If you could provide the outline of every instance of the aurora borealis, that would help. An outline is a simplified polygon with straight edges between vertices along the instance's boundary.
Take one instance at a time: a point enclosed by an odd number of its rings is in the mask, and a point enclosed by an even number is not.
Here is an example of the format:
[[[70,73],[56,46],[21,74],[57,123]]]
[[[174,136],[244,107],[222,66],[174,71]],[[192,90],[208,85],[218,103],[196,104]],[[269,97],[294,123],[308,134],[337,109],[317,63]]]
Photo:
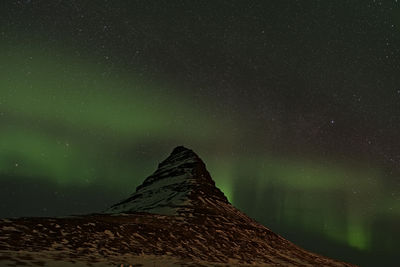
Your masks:
[[[0,3],[0,216],[56,216],[101,211],[130,194],[177,145],[185,145],[200,155],[217,184],[235,206],[276,232],[306,249],[363,266],[376,266],[377,262],[395,266],[396,242],[400,237],[400,141],[400,3],[394,1],[95,1],[6,0]]]

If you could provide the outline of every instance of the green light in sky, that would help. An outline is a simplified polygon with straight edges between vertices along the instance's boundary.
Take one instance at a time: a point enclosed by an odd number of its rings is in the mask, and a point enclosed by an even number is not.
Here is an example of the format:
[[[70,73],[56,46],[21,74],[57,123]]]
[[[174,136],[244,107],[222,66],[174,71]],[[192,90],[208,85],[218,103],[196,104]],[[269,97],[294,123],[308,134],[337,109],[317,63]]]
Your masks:
[[[63,183],[81,183],[98,179],[107,179],[114,184],[123,184],[135,174],[143,172],[137,172],[137,166],[132,165],[129,158],[117,156],[126,150],[149,141],[160,140],[176,140],[180,143],[189,142],[206,143],[219,137],[217,133],[224,133],[230,125],[218,123],[201,105],[195,105],[192,99],[187,99],[177,94],[165,84],[145,81],[132,74],[121,73],[117,76],[103,75],[108,67],[72,58],[51,48],[47,54],[31,47],[1,47],[4,52],[0,54],[0,122],[1,127],[0,138],[0,173],[22,176],[41,177]],[[15,168],[16,160],[19,166]]]
[[[122,74],[117,77],[103,76],[104,71],[99,66],[85,62],[75,61],[69,57],[57,55],[52,58],[32,49],[27,51],[15,49],[1,49],[9,52],[0,55],[3,68],[0,73],[1,103],[0,108],[3,113],[26,117],[37,121],[42,120],[52,121],[70,127],[116,133],[119,137],[131,138],[148,135],[166,138],[190,134],[191,138],[199,138],[204,139],[210,136],[214,136],[222,124],[213,121],[212,116],[198,106],[193,105],[193,99],[185,99],[178,95],[167,85],[155,82],[151,83],[141,80],[134,75]]]
[[[364,170],[357,169],[344,165],[325,162],[309,161],[302,159],[284,160],[277,158],[264,158],[259,161],[259,166],[260,176],[265,177],[265,181],[283,185],[298,189],[313,190],[330,189],[328,190],[339,189],[351,190],[353,188],[369,190],[379,190],[380,186],[379,179],[380,171],[376,169],[364,167]],[[375,183],[369,182],[374,181]]]
[[[212,156],[208,157],[205,157],[211,159],[207,161],[207,169],[209,170],[210,174],[215,181],[216,185],[224,194],[227,198],[230,203],[234,203],[233,192],[233,179],[235,175],[233,171],[234,171],[231,164],[228,159],[220,160],[212,160]]]
[[[348,216],[350,217],[347,225],[348,226],[347,233],[347,241],[349,245],[353,247],[361,250],[365,250],[369,248],[370,247],[369,238],[368,232],[366,227],[361,223],[360,216],[357,217],[353,216]]]
[[[8,130],[3,128],[3,130],[0,134],[0,172],[7,173],[23,177],[49,178],[60,183],[72,183],[81,184],[88,180],[93,180],[93,176],[88,175],[87,171],[91,167],[85,168],[82,164],[89,162],[94,164],[93,159],[87,158],[85,154],[81,153],[80,149],[75,147],[66,142],[62,142],[52,137],[34,132]],[[75,170],[85,170],[80,173]]]
[[[252,186],[252,199],[255,205],[265,205],[265,202],[274,202],[268,214],[281,224],[285,224],[294,227],[300,227],[305,230],[319,233],[330,239],[361,250],[367,250],[371,248],[369,233],[371,227],[367,223],[372,215],[380,212],[377,208],[371,195],[384,199],[383,192],[383,185],[380,178],[381,171],[370,167],[354,168],[349,165],[329,162],[310,161],[303,159],[284,159],[277,157],[263,157],[247,160],[244,156],[239,163],[235,165],[239,170]],[[247,176],[251,173],[252,177]]]

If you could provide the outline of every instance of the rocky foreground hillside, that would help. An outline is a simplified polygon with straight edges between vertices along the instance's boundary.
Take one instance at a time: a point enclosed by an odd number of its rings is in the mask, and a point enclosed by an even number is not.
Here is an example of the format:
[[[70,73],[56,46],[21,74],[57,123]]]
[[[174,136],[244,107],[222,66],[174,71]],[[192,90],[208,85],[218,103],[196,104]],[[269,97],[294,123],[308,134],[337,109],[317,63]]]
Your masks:
[[[25,218],[0,220],[0,266],[122,266],[207,266],[244,266],[248,265],[265,266],[354,266],[349,264],[315,254],[298,247],[242,213],[230,204],[222,192],[217,188],[201,159],[191,150],[177,146],[166,160],[159,164],[158,169],[142,183],[130,197],[118,203],[101,214],[55,218]]]

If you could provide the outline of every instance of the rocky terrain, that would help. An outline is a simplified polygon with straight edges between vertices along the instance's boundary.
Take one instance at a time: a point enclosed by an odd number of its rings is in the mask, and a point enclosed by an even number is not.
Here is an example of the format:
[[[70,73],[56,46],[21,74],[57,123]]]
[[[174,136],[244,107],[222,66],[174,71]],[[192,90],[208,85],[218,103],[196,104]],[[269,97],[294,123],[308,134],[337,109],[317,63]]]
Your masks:
[[[116,204],[101,214],[51,218],[24,218],[0,220],[0,266],[178,266],[244,266],[248,265],[265,266],[354,266],[349,264],[315,254],[298,247],[247,216],[232,206],[224,195],[215,185],[202,160],[191,150],[177,146],[166,160],[160,163],[157,170],[142,183],[130,197]]]

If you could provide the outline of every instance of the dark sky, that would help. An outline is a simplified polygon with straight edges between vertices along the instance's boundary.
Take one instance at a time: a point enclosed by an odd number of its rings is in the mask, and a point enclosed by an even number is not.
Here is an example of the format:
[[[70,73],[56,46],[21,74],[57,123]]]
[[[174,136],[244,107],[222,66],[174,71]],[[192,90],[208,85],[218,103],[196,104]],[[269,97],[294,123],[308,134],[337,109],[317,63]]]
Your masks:
[[[400,206],[400,22],[400,4],[397,0],[329,1],[141,1],[8,0],[0,2],[0,216],[51,216],[100,211],[130,194],[177,145],[183,144],[197,152],[207,165],[212,176],[233,204],[274,231],[311,250],[333,257],[368,266],[383,258],[387,267],[395,262],[395,240],[399,240]]]

